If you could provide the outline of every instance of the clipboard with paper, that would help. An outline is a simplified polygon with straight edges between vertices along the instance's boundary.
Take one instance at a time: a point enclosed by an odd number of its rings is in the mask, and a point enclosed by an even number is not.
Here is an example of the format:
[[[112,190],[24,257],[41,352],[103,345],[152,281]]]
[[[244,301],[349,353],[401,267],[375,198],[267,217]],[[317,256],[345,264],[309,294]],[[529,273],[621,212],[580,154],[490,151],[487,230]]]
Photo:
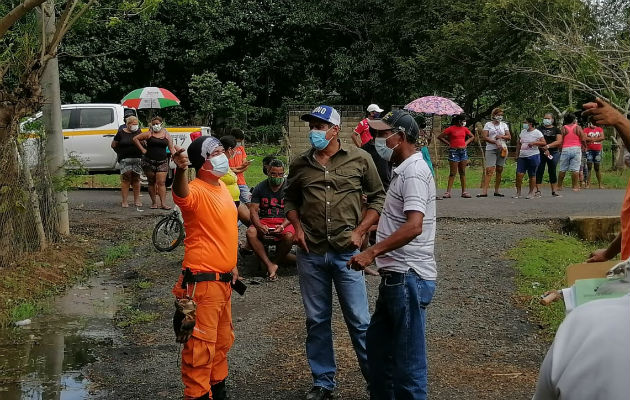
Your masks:
[[[597,263],[587,263],[573,264],[567,267],[567,282],[570,286],[560,290],[545,293],[541,299],[541,304],[546,305],[563,298],[565,309],[567,314],[575,308],[587,302],[600,299],[620,297],[630,293],[630,259],[622,262],[616,261],[612,261]]]

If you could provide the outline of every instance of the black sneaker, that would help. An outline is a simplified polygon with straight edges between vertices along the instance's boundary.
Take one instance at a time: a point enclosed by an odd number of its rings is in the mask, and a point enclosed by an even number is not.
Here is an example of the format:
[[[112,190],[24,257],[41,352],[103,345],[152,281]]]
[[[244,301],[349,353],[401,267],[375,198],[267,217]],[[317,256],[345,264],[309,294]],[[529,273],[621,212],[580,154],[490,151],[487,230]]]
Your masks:
[[[315,386],[307,393],[306,398],[306,400],[324,400],[333,399],[333,393],[332,391],[319,386]]]

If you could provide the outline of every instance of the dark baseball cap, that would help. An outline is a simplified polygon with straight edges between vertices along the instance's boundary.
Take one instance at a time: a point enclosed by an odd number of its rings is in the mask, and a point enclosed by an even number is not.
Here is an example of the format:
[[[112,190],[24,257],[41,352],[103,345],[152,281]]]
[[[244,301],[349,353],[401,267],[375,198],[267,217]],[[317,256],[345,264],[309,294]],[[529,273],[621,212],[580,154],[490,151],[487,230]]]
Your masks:
[[[378,131],[389,130],[406,132],[405,134],[415,139],[419,134],[419,128],[417,123],[411,114],[404,110],[396,110],[388,113],[381,119],[376,119],[372,120],[368,119],[368,123],[370,127]]]

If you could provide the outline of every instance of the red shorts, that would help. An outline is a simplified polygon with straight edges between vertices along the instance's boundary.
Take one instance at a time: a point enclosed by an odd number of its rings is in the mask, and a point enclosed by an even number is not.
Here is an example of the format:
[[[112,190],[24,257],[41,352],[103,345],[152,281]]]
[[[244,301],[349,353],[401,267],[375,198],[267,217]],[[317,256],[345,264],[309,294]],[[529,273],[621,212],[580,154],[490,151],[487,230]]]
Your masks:
[[[275,228],[276,226],[280,225],[284,222],[284,218],[261,218],[260,220],[261,224],[271,228]],[[282,233],[283,235],[286,233],[295,234],[295,228],[290,224],[285,227]],[[281,235],[269,235],[270,240],[272,238],[277,241],[281,239]],[[266,236],[267,239],[267,235]]]

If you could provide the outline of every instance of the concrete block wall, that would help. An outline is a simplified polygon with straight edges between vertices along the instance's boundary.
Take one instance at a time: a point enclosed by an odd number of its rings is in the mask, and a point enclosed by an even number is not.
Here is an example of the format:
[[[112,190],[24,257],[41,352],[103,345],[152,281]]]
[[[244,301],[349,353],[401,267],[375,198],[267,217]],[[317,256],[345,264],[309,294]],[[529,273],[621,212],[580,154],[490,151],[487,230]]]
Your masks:
[[[289,107],[286,123],[287,133],[287,145],[289,162],[296,156],[306,151],[311,147],[308,136],[309,130],[308,123],[299,119],[302,115],[308,113],[314,109],[318,105],[294,105]],[[365,116],[364,107],[359,105],[332,105],[340,113],[341,119],[341,130],[339,136],[342,142],[350,145],[354,145],[351,139],[352,132],[357,125]]]

